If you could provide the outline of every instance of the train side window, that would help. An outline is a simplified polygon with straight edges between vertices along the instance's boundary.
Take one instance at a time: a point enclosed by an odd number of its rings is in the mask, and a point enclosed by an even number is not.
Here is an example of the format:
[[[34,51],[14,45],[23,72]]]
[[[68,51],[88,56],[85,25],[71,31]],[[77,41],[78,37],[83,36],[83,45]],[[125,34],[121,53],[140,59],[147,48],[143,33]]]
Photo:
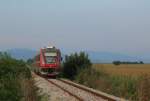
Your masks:
[[[63,57],[61,57],[61,61],[63,61]]]

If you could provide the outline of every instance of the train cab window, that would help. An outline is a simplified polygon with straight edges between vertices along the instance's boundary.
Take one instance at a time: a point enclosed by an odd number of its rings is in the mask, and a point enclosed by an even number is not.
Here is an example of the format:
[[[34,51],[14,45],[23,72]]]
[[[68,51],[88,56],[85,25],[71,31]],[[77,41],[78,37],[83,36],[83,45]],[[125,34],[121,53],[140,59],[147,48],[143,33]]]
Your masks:
[[[49,63],[55,63],[56,61],[56,57],[50,56],[46,56],[46,61],[47,65]]]

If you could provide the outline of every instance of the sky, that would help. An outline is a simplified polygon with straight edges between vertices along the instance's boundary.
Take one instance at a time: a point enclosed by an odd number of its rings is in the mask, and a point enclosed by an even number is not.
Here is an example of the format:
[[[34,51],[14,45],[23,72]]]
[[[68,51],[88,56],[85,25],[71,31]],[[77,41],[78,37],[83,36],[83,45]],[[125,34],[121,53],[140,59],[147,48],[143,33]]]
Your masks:
[[[81,50],[103,51],[129,54],[148,54],[150,51],[150,0],[0,0],[0,49],[21,48],[38,49],[41,47],[51,44],[64,49],[74,51]]]

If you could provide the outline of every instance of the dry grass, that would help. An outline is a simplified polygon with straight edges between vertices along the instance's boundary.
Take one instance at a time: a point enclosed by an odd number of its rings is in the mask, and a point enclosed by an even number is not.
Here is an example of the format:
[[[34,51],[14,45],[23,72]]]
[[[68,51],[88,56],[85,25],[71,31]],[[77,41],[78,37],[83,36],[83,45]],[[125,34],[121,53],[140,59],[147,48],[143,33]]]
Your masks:
[[[20,78],[21,87],[22,93],[23,91],[23,96],[21,101],[39,101],[38,98],[39,98],[37,92],[38,88],[34,85],[35,83],[33,79],[28,79]]]
[[[118,75],[133,76],[140,76],[144,74],[150,75],[150,64],[123,64],[116,66],[118,65],[110,64],[93,64],[93,65],[92,67],[97,70],[100,71],[98,70],[102,70],[106,72],[107,73],[114,75]]]
[[[76,78],[76,82],[80,83],[93,88],[110,94],[123,98],[133,101],[150,101],[150,64],[142,64],[131,65],[133,64],[127,65],[121,65],[117,66],[112,64],[93,64],[92,68],[85,69],[83,70],[78,74]]]
[[[138,92],[139,101],[150,101],[150,75],[143,75],[140,79],[138,83],[138,87],[137,94]]]

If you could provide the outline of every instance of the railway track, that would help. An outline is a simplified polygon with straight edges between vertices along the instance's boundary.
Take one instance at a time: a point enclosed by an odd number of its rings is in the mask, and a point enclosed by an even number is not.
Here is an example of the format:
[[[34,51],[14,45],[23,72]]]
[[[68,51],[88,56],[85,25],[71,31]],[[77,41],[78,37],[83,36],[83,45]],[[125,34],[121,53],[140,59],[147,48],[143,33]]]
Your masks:
[[[75,83],[64,79],[46,79],[47,81],[51,83],[60,88],[69,94],[77,99],[77,100],[82,101],[128,101],[108,94],[94,90],[95,89],[88,88],[86,87]]]
[[[77,88],[89,93],[93,96],[100,98],[106,101],[127,101],[127,100],[117,97],[111,95],[98,91],[91,88],[85,87],[87,86],[80,85],[71,81],[64,79],[60,79],[58,80],[67,84]]]
[[[59,88],[70,95],[70,96],[74,97],[77,101],[127,101],[127,100],[116,97],[102,92],[94,90],[94,89],[86,87],[87,86],[80,85],[71,81],[64,79],[51,79],[43,78],[47,81],[55,86]]]
[[[63,87],[60,85],[56,83],[56,81],[51,80],[53,79],[50,80],[51,79],[47,80],[47,81],[61,89],[66,92],[71,96],[75,97],[76,99],[80,101],[85,101],[79,97],[71,92],[67,90]]]

